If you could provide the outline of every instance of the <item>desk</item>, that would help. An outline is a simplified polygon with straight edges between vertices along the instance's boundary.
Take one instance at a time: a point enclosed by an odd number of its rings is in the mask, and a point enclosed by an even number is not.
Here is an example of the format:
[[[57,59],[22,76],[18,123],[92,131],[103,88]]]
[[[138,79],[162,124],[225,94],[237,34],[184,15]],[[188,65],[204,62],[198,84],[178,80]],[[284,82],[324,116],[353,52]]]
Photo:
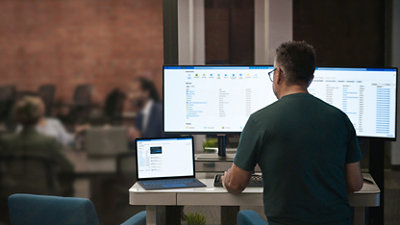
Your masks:
[[[208,186],[201,188],[173,189],[157,190],[148,191],[144,189],[136,182],[129,190],[129,201],[130,205],[146,205],[147,216],[146,219],[148,225],[153,225],[157,224],[157,213],[162,214],[163,206],[220,206],[263,206],[263,188],[246,188],[241,195],[232,195],[222,188],[214,187],[213,184],[213,179],[199,179]],[[349,195],[349,201],[351,206],[355,207],[355,213],[354,224],[359,225],[364,224],[364,215],[365,207],[370,207],[379,206],[379,200],[380,190],[376,184],[369,184],[365,183],[360,191],[354,193]],[[367,178],[372,179],[369,174],[362,174]],[[162,224],[162,215],[159,223]]]

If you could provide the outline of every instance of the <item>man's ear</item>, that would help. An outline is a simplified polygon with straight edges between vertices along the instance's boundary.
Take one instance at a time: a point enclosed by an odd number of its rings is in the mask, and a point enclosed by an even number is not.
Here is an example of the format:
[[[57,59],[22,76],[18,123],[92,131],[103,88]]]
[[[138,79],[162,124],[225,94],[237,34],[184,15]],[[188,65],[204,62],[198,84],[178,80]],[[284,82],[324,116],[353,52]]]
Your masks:
[[[277,84],[280,84],[281,83],[283,78],[283,74],[281,68],[279,67],[277,67],[276,76],[276,80]]]

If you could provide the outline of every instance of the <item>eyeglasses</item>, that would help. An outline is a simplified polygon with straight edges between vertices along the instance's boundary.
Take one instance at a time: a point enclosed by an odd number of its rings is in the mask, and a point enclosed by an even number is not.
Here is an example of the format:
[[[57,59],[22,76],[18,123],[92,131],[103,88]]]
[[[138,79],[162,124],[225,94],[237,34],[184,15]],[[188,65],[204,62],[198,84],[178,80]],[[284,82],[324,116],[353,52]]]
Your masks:
[[[268,75],[271,82],[273,82],[273,78],[271,78],[271,73],[272,75],[277,68],[274,68],[272,71],[268,72]]]

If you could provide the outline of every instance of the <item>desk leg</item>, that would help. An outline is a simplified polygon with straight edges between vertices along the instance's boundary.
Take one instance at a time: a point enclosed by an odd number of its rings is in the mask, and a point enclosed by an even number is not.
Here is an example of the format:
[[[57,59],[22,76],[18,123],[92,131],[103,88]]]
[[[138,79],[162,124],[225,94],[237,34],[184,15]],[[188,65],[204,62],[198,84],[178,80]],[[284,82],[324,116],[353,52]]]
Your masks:
[[[354,207],[354,212],[353,225],[365,225],[365,207]]]
[[[165,225],[165,220],[166,222],[165,215],[165,207],[161,206],[146,206],[146,225]]]
[[[241,206],[221,206],[221,225],[236,225],[237,223],[237,219],[236,221],[237,215],[238,211],[239,213],[240,207]]]

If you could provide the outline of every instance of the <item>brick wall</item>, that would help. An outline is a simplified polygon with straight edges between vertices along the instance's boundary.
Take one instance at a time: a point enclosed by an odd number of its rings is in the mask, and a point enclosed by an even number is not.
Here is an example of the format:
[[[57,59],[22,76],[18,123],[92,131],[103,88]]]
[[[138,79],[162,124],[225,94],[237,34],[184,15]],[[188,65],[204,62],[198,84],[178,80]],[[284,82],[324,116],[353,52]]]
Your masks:
[[[116,87],[125,88],[127,82],[136,76],[143,76],[153,79],[161,92],[162,83],[161,66],[163,62],[162,0],[37,0],[21,1],[1,0],[0,5],[0,85],[13,84],[17,86],[18,91],[35,90],[42,84],[56,84],[56,99],[61,99],[65,102],[71,102],[74,89],[78,84],[89,83],[94,86],[93,101],[103,103],[107,93]]]

